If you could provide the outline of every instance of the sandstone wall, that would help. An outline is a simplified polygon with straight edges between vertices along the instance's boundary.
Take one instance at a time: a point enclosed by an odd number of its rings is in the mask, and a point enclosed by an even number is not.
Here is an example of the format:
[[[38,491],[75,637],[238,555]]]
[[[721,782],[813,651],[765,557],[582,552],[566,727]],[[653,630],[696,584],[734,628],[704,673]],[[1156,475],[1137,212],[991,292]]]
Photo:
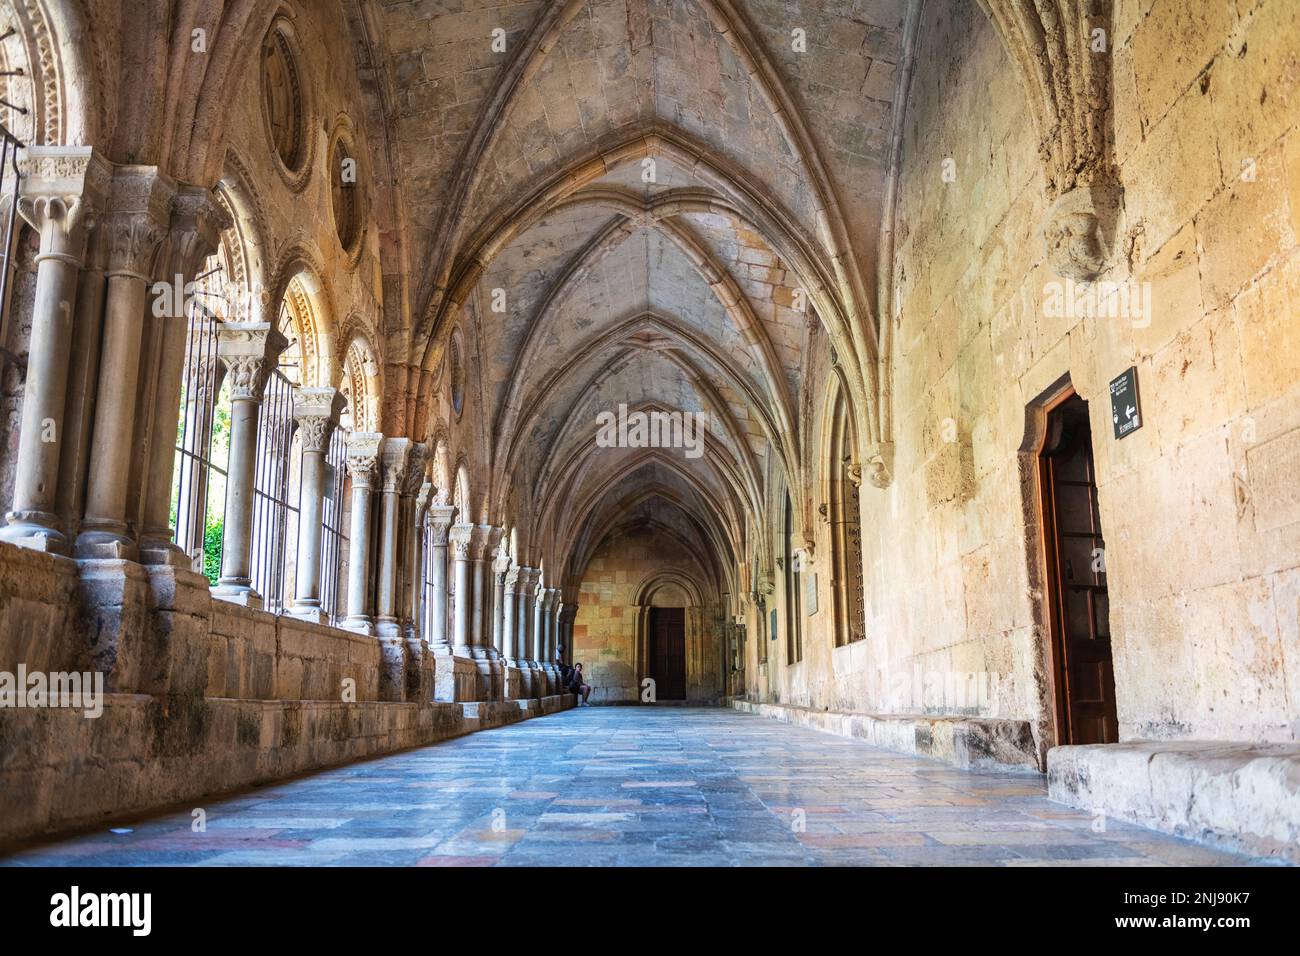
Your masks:
[[[888,491],[862,487],[869,637],[859,645],[834,650],[825,613],[807,618],[804,663],[790,667],[774,658],[766,688],[750,643],[750,692],[801,705],[873,711],[933,709],[910,691],[928,673],[997,675],[969,713],[1034,720],[1041,737],[1048,729],[1043,686],[1042,594],[1030,581],[1037,558],[1018,453],[1025,436],[1026,407],[1065,374],[1089,405],[1105,538],[1121,737],[1295,740],[1300,727],[1300,481],[1300,327],[1293,300],[1300,283],[1300,137],[1294,52],[1284,46],[1300,27],[1300,8],[1283,0],[1233,5],[1134,0],[1116,5],[1114,149],[1125,194],[1114,267],[1101,280],[1150,290],[1150,309],[1113,317],[1053,315],[1048,302],[1059,279],[1045,263],[1040,230],[1049,206],[1025,97],[998,38],[974,3],[929,3],[920,28],[919,69],[909,97],[899,194],[893,346],[894,480]],[[1137,368],[1146,424],[1121,442],[1112,437],[1107,383],[1130,366]],[[828,534],[816,531],[821,609],[829,606]],[[773,602],[784,616],[779,572]]]

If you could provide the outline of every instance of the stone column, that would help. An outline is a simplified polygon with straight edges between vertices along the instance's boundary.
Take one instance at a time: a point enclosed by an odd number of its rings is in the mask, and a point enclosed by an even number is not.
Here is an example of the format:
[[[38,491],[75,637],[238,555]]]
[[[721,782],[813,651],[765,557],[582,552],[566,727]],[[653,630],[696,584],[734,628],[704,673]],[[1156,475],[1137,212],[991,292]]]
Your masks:
[[[534,656],[534,644],[536,629],[535,611],[536,605],[536,586],[539,575],[539,570],[525,567],[521,569],[525,575],[519,595],[519,629],[522,633],[521,657],[529,671],[529,697],[540,697],[539,665]]]
[[[253,590],[251,576],[251,547],[258,430],[262,399],[267,379],[288,341],[271,323],[227,323],[218,330],[218,355],[226,366],[232,407],[223,534],[222,573],[213,593],[221,599],[260,608],[263,599]]]
[[[506,557],[506,569],[502,577],[502,646],[505,663],[504,671],[505,677],[504,693],[507,699],[518,699],[526,696],[526,667],[519,657],[520,639],[518,632],[518,591],[521,586],[521,568],[510,566]]]
[[[291,611],[294,615],[325,624],[329,617],[321,607],[321,551],[323,536],[323,516],[328,477],[327,456],[331,439],[346,401],[338,389],[324,388],[295,388],[293,411],[301,438],[302,455],[294,602]]]
[[[559,588],[550,589],[549,611],[547,621],[546,660],[545,665],[552,681],[553,693],[559,693],[560,672],[557,663],[558,658],[559,620],[563,605],[561,601],[562,593]]]
[[[228,225],[226,214],[216,205],[211,190],[193,186],[182,186],[173,197],[169,250],[163,282],[154,283],[152,312],[157,326],[157,384],[149,402],[150,421],[147,462],[142,470],[141,519],[141,561],[147,564],[189,568],[191,560],[185,550],[174,543],[170,520],[171,489],[175,462],[181,391],[189,323],[185,308],[192,281],[207,258],[219,247],[220,229]]]
[[[500,700],[503,694],[503,667],[499,650],[500,617],[502,590],[500,577],[495,567],[495,558],[504,530],[493,526],[479,526],[483,536],[483,549],[476,563],[476,606],[478,610],[477,642],[487,663],[488,685],[487,700]]]
[[[497,554],[492,564],[493,594],[493,606],[492,637],[496,659],[502,661],[509,660],[511,648],[505,635],[504,618],[506,604],[505,599],[505,577],[510,567],[509,557],[505,554]]]
[[[347,615],[343,627],[365,634],[374,634],[374,625],[370,610],[370,558],[372,547],[372,495],[378,476],[378,466],[382,436],[378,433],[355,432],[348,438],[347,467],[352,480],[352,494],[349,541],[349,570],[347,600]]]
[[[537,696],[549,696],[549,674],[546,668],[546,622],[548,615],[549,589],[542,587],[539,574],[539,583],[534,592],[532,661],[536,665],[539,688]]]
[[[97,387],[91,444],[90,475],[83,521],[75,548],[78,558],[137,558],[136,528],[128,520],[129,479],[134,455],[139,455],[137,420],[141,359],[148,286],[153,276],[161,246],[168,233],[175,184],[154,167],[122,166],[114,171],[111,197],[103,225],[108,252],[107,285],[101,341],[101,373]]]
[[[456,655],[467,658],[472,658],[471,620],[472,588],[470,576],[471,550],[472,537],[476,527],[470,524],[457,524],[452,527],[449,536],[453,566],[455,597],[453,612],[453,650]]]
[[[22,176],[18,212],[39,234],[36,283],[12,507],[0,539],[35,549],[62,552],[68,549],[56,512],[60,458],[65,442],[65,414],[70,352],[79,273],[86,253],[87,239],[109,187],[111,167],[89,147],[32,147],[25,149],[18,164]]]
[[[447,597],[448,537],[454,510],[450,505],[437,504],[429,507],[427,520],[430,531],[429,545],[431,553],[428,559],[430,584],[427,615],[426,633],[435,654],[451,655],[451,636],[448,626]]]
[[[415,442],[410,447],[406,477],[400,492],[398,551],[399,555],[397,597],[398,609],[397,616],[401,619],[403,632],[409,636],[417,631],[414,615],[418,603],[419,587],[423,580],[423,570],[419,564],[422,545],[418,532],[422,522],[420,494],[426,482],[426,467],[431,454],[427,444]]]
[[[405,700],[407,652],[399,617],[398,588],[401,493],[406,479],[412,441],[406,438],[385,438],[381,444],[382,494],[380,507],[381,523],[376,590],[376,632],[380,641],[383,666],[381,673],[381,686],[385,700]]]
[[[408,625],[408,634],[428,642],[428,636],[425,626],[427,614],[426,607],[428,586],[427,571],[428,555],[426,549],[429,508],[434,485],[425,478],[414,501],[414,516],[412,533],[409,608],[410,621]]]

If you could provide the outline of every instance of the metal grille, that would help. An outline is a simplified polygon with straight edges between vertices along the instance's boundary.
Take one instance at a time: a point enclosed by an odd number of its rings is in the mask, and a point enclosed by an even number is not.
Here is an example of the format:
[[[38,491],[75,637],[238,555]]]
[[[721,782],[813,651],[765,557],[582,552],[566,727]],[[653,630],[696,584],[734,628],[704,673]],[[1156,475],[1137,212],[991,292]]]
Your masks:
[[[219,575],[222,551],[221,522],[218,514],[213,514],[209,505],[214,493],[221,497],[216,502],[219,511],[224,505],[224,488],[226,469],[213,462],[213,435],[217,417],[217,395],[220,370],[217,354],[217,330],[220,323],[201,306],[192,306],[189,314],[184,376],[182,384],[180,426],[177,441],[172,494],[172,511],[175,543],[192,559],[194,569],[205,573],[214,585]]]
[[[291,452],[295,423],[293,416],[293,383],[277,368],[268,376],[259,418],[253,501],[253,524],[251,558],[252,588],[262,596],[265,610],[280,614],[287,605],[285,573],[287,542],[296,540],[298,512],[297,502],[290,499]]]
[[[22,144],[4,126],[0,125],[0,235],[4,244],[0,251],[4,264],[0,270],[0,350],[8,338],[9,303],[15,266],[15,241],[17,232],[19,184],[20,176],[16,163],[18,150]],[[13,359],[7,351],[0,351],[6,360]]]
[[[220,576],[224,503],[229,431],[229,401],[219,404],[219,387],[223,377],[217,348],[226,272],[220,254],[207,258],[204,270],[186,290],[187,339],[172,489],[172,523],[175,543],[191,558],[192,566],[215,584]]]
[[[337,428],[333,433],[326,458],[328,469],[325,484],[325,498],[323,504],[322,593],[322,607],[328,615],[329,623],[336,626],[346,613],[342,593],[342,557],[347,552],[349,540],[344,523],[344,488],[347,433],[343,428]]]
[[[434,563],[439,555],[434,546],[434,529],[432,524],[426,524],[424,530],[423,567],[422,588],[424,597],[421,617],[424,637],[428,642],[433,643],[437,632],[434,619],[433,583],[434,575]],[[446,552],[444,548],[443,552],[444,560]]]

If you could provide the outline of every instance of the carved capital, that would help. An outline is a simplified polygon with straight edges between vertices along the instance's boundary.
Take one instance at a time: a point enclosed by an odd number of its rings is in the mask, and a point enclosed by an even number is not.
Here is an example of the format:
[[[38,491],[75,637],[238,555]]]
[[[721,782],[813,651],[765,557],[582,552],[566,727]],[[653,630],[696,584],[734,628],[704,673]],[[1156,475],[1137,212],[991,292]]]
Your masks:
[[[372,490],[377,477],[379,456],[382,437],[379,433],[355,432],[348,437],[346,464],[354,486]]]
[[[481,561],[489,552],[488,548],[491,531],[497,530],[488,525],[475,525],[470,544],[470,558],[475,561]]]
[[[428,508],[427,526],[430,530],[431,542],[434,546],[446,546],[448,542],[449,531],[454,515],[454,508],[449,505],[442,505],[434,504]]]
[[[382,474],[382,489],[384,493],[400,494],[404,488],[410,456],[411,440],[406,438],[384,438],[381,448]]]
[[[504,582],[504,590],[507,595],[515,595],[525,584],[522,573],[523,569],[517,566],[506,568]]]
[[[338,389],[327,388],[295,388],[294,393],[294,416],[298,423],[304,452],[327,453],[330,440],[347,401]]]
[[[32,146],[20,151],[17,163],[22,180],[18,204],[19,213],[40,235],[40,256],[65,256],[79,263],[85,255],[87,238],[102,215],[111,189],[112,165],[90,147],[54,147]]]
[[[172,200],[167,278],[180,274],[188,282],[197,274],[205,259],[216,251],[219,245],[221,232],[231,226],[229,216],[216,202],[211,190],[187,185],[178,188]]]
[[[475,529],[475,525],[465,524],[456,524],[451,527],[448,536],[450,551],[454,560],[459,561],[471,560],[472,540]]]
[[[276,329],[268,323],[227,323],[219,327],[217,349],[219,357],[226,366],[232,400],[260,400],[268,377],[278,361],[279,355],[287,345],[287,339]]]
[[[427,466],[432,457],[432,449],[427,443],[412,442],[407,462],[406,477],[401,491],[405,497],[416,497],[426,480],[426,472]]]
[[[162,247],[169,234],[172,202],[176,189],[175,183],[155,167],[141,166],[119,166],[114,171],[111,194],[101,230],[109,275],[123,275],[149,282],[159,270]]]

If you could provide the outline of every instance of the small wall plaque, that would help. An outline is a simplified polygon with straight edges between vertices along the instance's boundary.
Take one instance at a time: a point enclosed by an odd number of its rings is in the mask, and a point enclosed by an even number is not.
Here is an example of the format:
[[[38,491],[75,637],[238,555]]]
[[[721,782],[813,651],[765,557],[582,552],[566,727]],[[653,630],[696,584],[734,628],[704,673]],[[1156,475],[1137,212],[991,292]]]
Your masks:
[[[1110,394],[1112,409],[1112,417],[1115,439],[1121,439],[1141,427],[1142,422],[1136,368],[1132,367],[1110,382]]]

